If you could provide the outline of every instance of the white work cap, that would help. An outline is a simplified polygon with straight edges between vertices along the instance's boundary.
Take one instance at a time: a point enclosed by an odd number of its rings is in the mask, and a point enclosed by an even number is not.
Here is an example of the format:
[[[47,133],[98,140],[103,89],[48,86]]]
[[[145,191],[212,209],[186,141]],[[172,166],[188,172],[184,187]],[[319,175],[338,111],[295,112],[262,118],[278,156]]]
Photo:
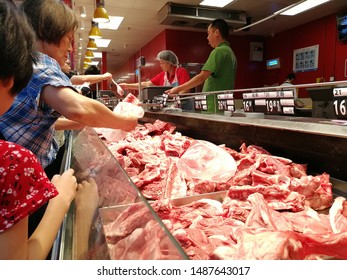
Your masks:
[[[179,64],[179,61],[175,53],[169,50],[164,50],[160,52],[159,52],[157,56],[158,61],[159,60],[162,60],[176,66]]]

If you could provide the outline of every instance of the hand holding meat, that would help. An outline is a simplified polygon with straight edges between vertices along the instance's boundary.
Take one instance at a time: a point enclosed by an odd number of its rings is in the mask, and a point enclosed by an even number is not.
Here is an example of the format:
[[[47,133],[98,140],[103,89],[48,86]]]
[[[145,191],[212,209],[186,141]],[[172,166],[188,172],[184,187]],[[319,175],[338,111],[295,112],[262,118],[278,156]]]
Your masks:
[[[54,175],[51,181],[56,187],[59,193],[59,195],[51,200],[51,202],[52,202],[58,199],[64,203],[68,208],[75,196],[77,187],[77,182],[76,177],[72,174],[74,174],[74,170],[73,169],[69,169],[62,174],[60,175]]]
[[[120,120],[118,124],[119,124],[118,130],[119,129],[120,129],[127,132],[132,131],[136,126],[138,122],[138,118],[136,116],[132,116],[124,114],[115,113],[113,113],[117,115]]]

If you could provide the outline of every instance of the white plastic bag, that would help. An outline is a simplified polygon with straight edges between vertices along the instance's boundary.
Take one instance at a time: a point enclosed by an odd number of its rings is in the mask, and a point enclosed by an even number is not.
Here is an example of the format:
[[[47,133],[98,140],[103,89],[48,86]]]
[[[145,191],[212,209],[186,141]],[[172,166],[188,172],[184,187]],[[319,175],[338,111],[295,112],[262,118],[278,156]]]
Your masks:
[[[144,116],[144,112],[143,108],[131,103],[125,102],[119,102],[116,106],[113,111],[124,116],[127,116],[133,118],[140,118]],[[102,132],[102,134],[105,138],[107,141],[116,142],[123,140],[127,135],[128,132],[124,131],[120,129],[116,129],[104,128]]]
[[[228,152],[214,144],[210,142],[201,140],[195,140],[192,144],[185,152],[178,161],[177,164],[178,168],[185,178],[195,178],[209,181],[218,182],[225,182],[229,180],[235,173],[237,168],[236,163],[234,159]]]
[[[131,103],[125,102],[119,102],[113,111],[120,114],[131,117],[142,118],[144,115],[144,111],[142,107],[135,105]]]

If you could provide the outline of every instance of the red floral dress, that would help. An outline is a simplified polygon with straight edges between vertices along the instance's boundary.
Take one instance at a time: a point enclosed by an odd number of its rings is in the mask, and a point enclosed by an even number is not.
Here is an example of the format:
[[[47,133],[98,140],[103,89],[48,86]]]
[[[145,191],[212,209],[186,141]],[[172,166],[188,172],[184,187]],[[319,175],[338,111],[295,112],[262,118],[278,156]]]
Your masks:
[[[13,143],[0,140],[0,233],[6,230],[25,217],[37,210],[51,198],[56,196],[58,192],[54,186],[47,177],[36,157],[33,153],[19,145]]]

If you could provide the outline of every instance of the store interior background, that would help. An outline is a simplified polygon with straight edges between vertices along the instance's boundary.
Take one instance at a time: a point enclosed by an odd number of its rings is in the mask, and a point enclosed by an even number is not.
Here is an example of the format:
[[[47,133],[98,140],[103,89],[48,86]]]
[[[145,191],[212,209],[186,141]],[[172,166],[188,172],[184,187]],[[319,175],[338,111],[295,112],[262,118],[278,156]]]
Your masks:
[[[328,15],[277,33],[271,32],[265,36],[252,35],[252,29],[268,28],[269,25],[277,25],[279,21],[277,17],[272,18],[248,31],[243,31],[236,33],[230,32],[229,39],[232,48],[237,56],[238,62],[237,78],[235,88],[239,89],[246,88],[253,88],[281,84],[285,79],[288,73],[292,72],[293,66],[293,51],[296,49],[319,45],[318,69],[314,71],[300,72],[296,74],[295,84],[302,84],[315,83],[317,78],[322,78],[327,82],[332,80],[339,81],[346,80],[345,73],[345,65],[347,57],[347,43],[339,41],[337,37],[337,28],[336,15],[341,12],[347,11],[347,2],[338,0],[331,0],[339,3],[338,10]],[[137,82],[137,75],[136,60],[141,56],[145,57],[146,65],[141,68],[141,81],[147,80],[161,71],[156,58],[157,53],[164,49],[170,49],[176,53],[181,63],[204,63],[212,49],[208,44],[206,30],[194,30],[176,29],[171,26],[160,26],[163,30],[151,38],[147,37],[147,42],[121,63],[115,64],[109,62],[117,59],[113,53],[104,51],[102,60],[99,66],[103,72],[107,71],[112,73],[116,82]],[[251,61],[252,43],[259,42],[263,43],[263,61]],[[245,0],[235,2],[246,2],[250,5],[261,2],[265,5],[276,2],[280,8],[298,1],[282,0],[275,1]],[[280,58],[281,67],[278,69],[266,70],[266,59]],[[77,13],[79,5],[91,2],[91,11],[96,2],[92,0],[77,0],[72,4]],[[127,5],[121,0],[118,4],[123,4],[117,15],[126,8],[135,7],[138,1],[128,1]],[[110,14],[114,15],[113,9],[116,4],[105,0],[105,7]],[[299,98],[308,98],[308,92],[302,87],[299,91]],[[112,40],[126,42],[126,38],[122,36],[117,37],[116,32],[112,36]],[[155,2],[158,7],[167,1],[151,0],[149,4]],[[201,1],[173,1],[188,4],[197,3]],[[322,13],[326,13],[324,5],[315,8]],[[136,31],[131,31],[129,36],[137,36]],[[241,98],[241,93],[237,93],[235,98]],[[295,22],[298,19],[294,16],[291,20]],[[123,48],[130,47],[124,43]],[[104,90],[109,86],[104,84]],[[118,51],[122,56],[122,50]]]

